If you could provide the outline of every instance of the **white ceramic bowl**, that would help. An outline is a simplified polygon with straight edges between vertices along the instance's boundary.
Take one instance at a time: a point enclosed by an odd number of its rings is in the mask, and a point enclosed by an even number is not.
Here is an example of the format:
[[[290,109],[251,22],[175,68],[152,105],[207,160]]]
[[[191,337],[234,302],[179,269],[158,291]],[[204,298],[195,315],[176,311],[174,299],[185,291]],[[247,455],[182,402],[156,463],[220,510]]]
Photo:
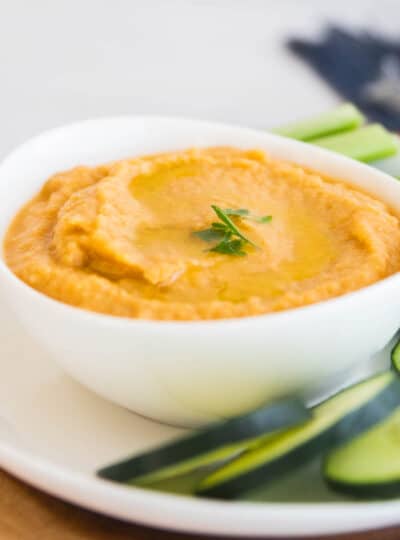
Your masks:
[[[0,285],[5,296],[29,332],[53,353],[55,359],[76,379],[99,394],[138,413],[173,424],[192,425],[237,413],[259,405],[264,400],[302,389],[306,384],[316,383],[369,357],[385,345],[397,330],[400,320],[400,274],[395,275],[356,292],[317,304],[274,314],[239,319],[197,322],[165,322],[132,320],[96,314],[62,304],[35,291],[16,278],[1,260],[0,265]],[[273,156],[305,165],[358,186],[385,201],[400,212],[400,183],[385,174],[349,159],[312,146],[263,132],[232,126],[176,118],[134,117],[100,118],[62,127],[38,136],[19,147],[0,165],[0,237],[4,235],[11,218],[22,205],[37,192],[48,176],[55,172],[79,164],[97,164],[118,158],[194,146],[231,145],[263,148]]]

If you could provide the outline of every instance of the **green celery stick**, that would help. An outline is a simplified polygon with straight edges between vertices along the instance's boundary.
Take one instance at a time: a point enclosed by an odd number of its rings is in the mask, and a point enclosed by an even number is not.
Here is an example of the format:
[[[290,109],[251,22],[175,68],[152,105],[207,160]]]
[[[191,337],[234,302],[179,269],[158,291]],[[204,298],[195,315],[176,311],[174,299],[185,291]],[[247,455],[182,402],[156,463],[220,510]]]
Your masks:
[[[373,163],[373,166],[394,177],[395,178],[400,179],[400,136],[394,134],[394,137],[397,143],[397,151],[396,155],[390,157],[382,160],[379,160]]]
[[[272,130],[275,133],[299,140],[306,141],[313,141],[313,139],[335,134],[340,132],[352,130],[357,128],[364,123],[364,118],[360,111],[355,106],[350,103],[346,103],[332,110],[314,117],[301,121],[292,123],[288,125]]]
[[[312,144],[325,148],[360,161],[369,162],[381,159],[396,154],[398,149],[398,145],[394,136],[382,126],[378,124],[372,124],[350,132],[317,139],[312,141]]]

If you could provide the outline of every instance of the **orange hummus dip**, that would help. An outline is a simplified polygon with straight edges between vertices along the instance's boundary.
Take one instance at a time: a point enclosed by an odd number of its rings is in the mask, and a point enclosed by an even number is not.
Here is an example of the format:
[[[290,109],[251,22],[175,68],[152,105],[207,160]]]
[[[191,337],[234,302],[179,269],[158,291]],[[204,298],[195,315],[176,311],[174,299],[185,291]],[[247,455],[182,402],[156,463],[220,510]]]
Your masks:
[[[278,311],[314,303],[353,291],[393,274],[400,269],[400,237],[399,218],[382,202],[338,180],[334,180],[296,165],[271,159],[260,151],[220,147],[174,152],[124,160],[96,167],[78,167],[55,175],[46,182],[39,194],[16,215],[7,233],[4,249],[7,264],[19,278],[35,289],[59,301],[89,310],[122,317],[164,320],[191,320],[241,317]],[[268,223],[232,218],[256,247],[249,245],[243,257],[211,252],[209,244],[192,233],[208,228],[217,218],[210,205],[217,205],[221,208],[244,208],[256,215],[272,215],[272,220]]]

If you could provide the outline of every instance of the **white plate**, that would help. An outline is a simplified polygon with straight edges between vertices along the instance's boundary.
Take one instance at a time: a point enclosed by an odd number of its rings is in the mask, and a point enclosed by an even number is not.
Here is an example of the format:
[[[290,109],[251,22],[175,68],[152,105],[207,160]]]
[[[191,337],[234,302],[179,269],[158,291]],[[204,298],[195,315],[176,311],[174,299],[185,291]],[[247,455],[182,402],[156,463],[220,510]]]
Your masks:
[[[0,378],[0,463],[7,471],[48,492],[87,508],[130,521],[158,527],[200,533],[258,536],[298,536],[349,531],[391,525],[400,522],[400,500],[371,503],[358,503],[345,501],[333,496],[321,484],[318,474],[318,464],[312,464],[300,473],[280,482],[276,487],[254,495],[251,502],[219,502],[126,487],[97,479],[94,474],[95,469],[111,461],[175,435],[178,430],[146,420],[101,399],[68,378],[44,352],[26,336],[9,312],[3,306],[0,310],[0,347],[2,374]],[[368,365],[363,367],[364,371],[376,368],[377,363],[387,362],[387,353]]]

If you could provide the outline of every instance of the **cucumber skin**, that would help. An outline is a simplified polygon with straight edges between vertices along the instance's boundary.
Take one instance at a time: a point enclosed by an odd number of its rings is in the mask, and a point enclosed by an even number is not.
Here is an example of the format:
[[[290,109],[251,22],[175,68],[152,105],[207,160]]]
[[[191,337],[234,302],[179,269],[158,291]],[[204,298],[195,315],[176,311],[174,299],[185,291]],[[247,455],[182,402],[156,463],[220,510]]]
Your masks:
[[[400,339],[393,348],[391,352],[391,365],[393,370],[399,375],[400,375]]]
[[[354,497],[360,499],[381,499],[394,498],[400,496],[400,480],[386,483],[362,484],[350,484],[326,478],[324,478],[325,483],[329,488],[338,493]]]
[[[158,471],[178,464],[183,461],[205,454],[229,444],[268,433],[278,429],[288,428],[310,419],[310,414],[301,401],[295,398],[288,398],[273,402],[257,410],[226,421],[214,424],[203,430],[171,442],[144,453],[126,459],[105,467],[97,471],[97,475],[102,478],[124,483],[143,478]]]
[[[383,420],[390,415],[394,408],[400,405],[400,379],[396,378],[370,401],[347,415],[316,437],[272,461],[253,470],[222,483],[203,490],[198,490],[196,494],[203,497],[230,499],[236,498],[244,492],[257,488],[292,471],[311,460],[325,451],[345,443]],[[381,407],[384,402],[385,406]]]

